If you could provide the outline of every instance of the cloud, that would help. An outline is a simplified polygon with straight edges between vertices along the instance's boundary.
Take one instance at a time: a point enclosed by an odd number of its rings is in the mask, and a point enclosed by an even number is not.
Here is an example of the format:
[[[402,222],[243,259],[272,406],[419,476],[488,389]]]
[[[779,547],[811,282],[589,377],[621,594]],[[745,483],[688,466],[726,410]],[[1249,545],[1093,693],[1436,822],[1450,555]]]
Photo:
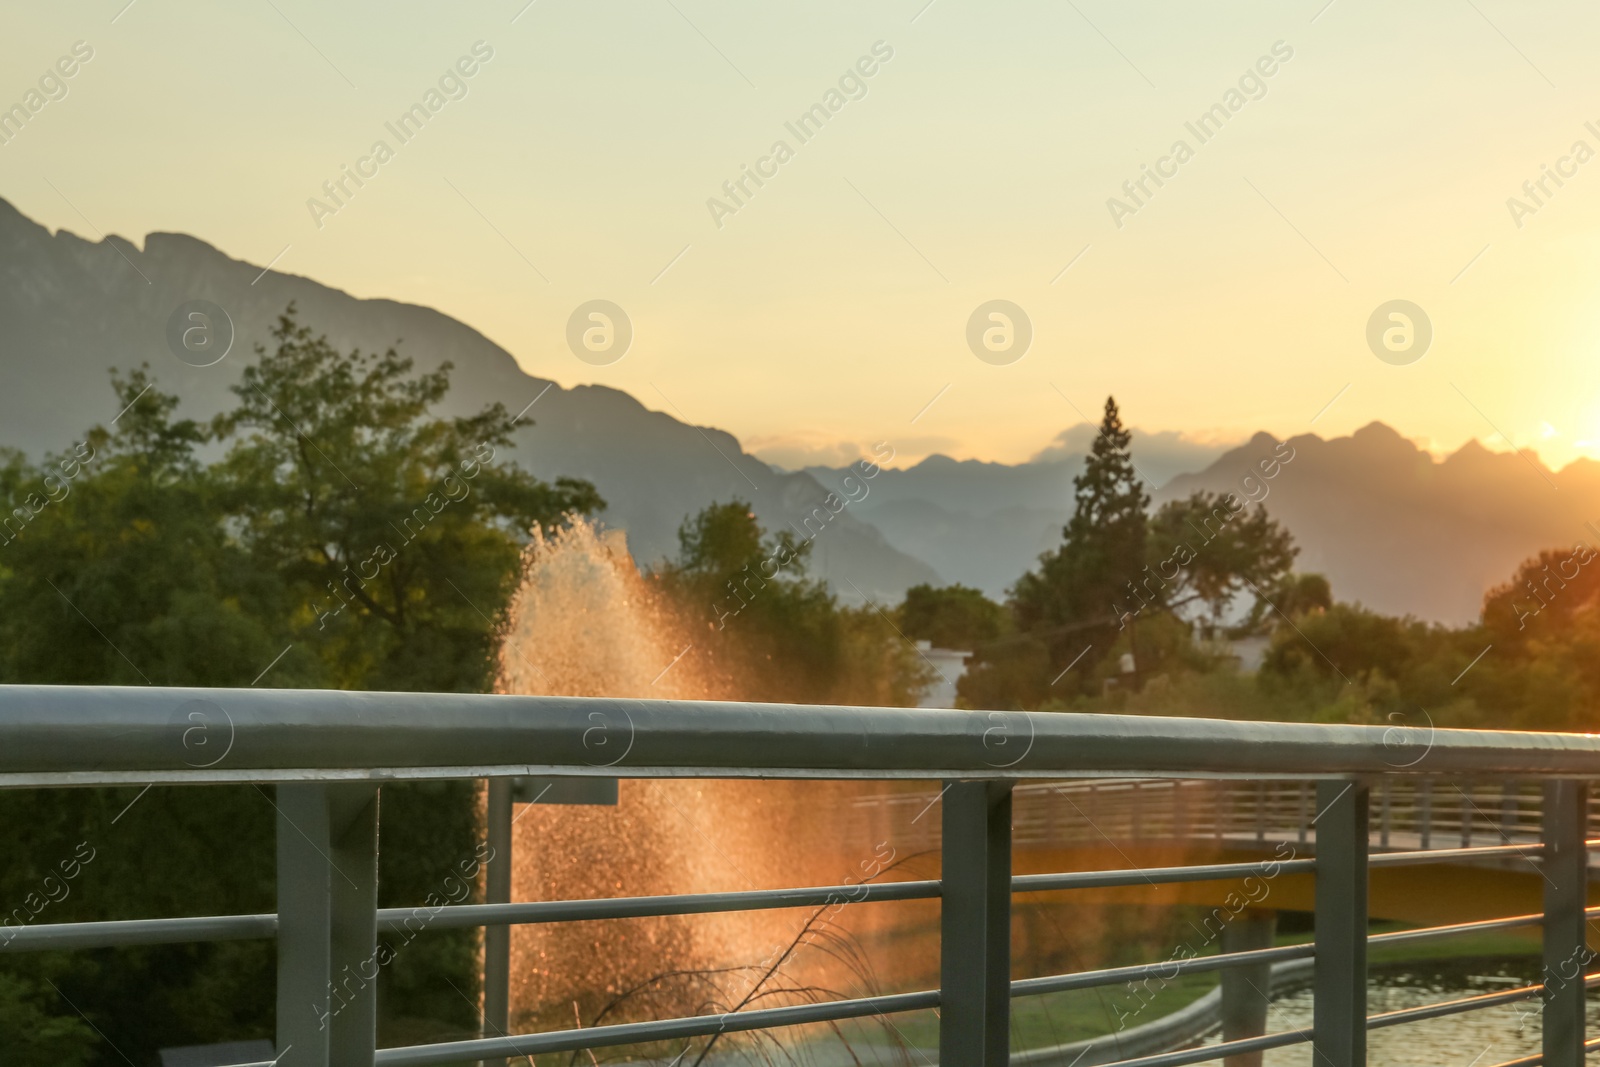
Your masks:
[[[783,470],[792,471],[808,467],[844,468],[859,459],[873,457],[877,453],[875,446],[882,438],[869,441],[832,440],[819,436],[796,434],[764,437],[750,440],[745,447],[752,455]],[[953,447],[958,443],[952,438],[941,436],[918,436],[888,439],[886,443],[894,449],[895,459],[884,465],[898,467],[912,463],[930,453]]]
[[[869,454],[867,447],[857,442],[842,440],[819,440],[800,435],[781,435],[754,439],[746,443],[747,450],[766,463],[788,471],[793,471],[812,466],[843,467]]]
[[[1197,435],[1179,431],[1148,431],[1132,427],[1130,450],[1142,473],[1159,487],[1178,475],[1203,470],[1228,450],[1243,442],[1245,437],[1226,438]],[[1079,423],[1060,432],[1049,445],[1030,458],[1031,463],[1080,462],[1088,452],[1098,432],[1098,427],[1088,423]]]

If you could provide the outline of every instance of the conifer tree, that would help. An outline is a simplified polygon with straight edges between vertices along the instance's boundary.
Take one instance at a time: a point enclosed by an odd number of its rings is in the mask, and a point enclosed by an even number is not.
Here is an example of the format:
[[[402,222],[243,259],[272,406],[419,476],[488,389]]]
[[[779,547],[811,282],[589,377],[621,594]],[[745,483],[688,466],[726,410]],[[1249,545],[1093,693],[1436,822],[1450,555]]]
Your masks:
[[[1103,618],[1114,621],[1120,592],[1145,567],[1149,498],[1129,453],[1130,433],[1123,425],[1114,398],[1108,397],[1101,426],[1081,473],[1074,478],[1075,511],[1063,531],[1063,545],[1041,557],[1040,569],[1024,576],[1012,592],[1019,622],[1027,630],[1066,625]]]

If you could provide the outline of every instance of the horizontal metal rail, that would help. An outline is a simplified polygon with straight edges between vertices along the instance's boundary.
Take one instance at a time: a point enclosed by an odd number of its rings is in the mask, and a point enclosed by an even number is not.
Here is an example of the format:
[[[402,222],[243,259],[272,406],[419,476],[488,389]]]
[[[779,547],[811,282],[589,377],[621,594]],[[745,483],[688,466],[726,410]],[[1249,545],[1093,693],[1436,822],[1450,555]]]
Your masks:
[[[1311,1029],[1302,1029],[1220,1043],[1216,1045],[1157,1054],[1133,1059],[1116,1061],[1113,1067],[1175,1067],[1221,1059],[1234,1055],[1283,1047],[1310,1042],[1313,1035]]]
[[[384,932],[413,933],[421,930],[665,916],[816,906],[849,903],[937,898],[941,892],[940,881],[926,880],[791,889],[539,902],[378,909],[377,928]],[[264,914],[52,924],[0,929],[0,952],[35,951],[272,938],[278,933],[278,915]]]
[[[841,902],[894,901],[938,898],[942,888],[937,879],[793,889],[558,901],[379,909],[377,927],[386,932],[412,932],[411,922],[438,929],[683,915],[828,905]],[[273,938],[278,930],[276,913],[50,924],[0,929],[0,953],[99,948]],[[1542,914],[1526,915],[1370,935],[1368,944],[1377,945],[1422,941],[1462,934],[1542,924]],[[1013,877],[1013,892],[1143,884],[1136,870],[1065,875],[1029,875]],[[1238,868],[1259,873],[1259,863],[1182,868],[1160,868],[1147,871],[1157,883],[1234,877]],[[1229,963],[1204,963],[1224,957],[1197,957],[1193,959],[1079,973],[1136,976],[1181,964],[1184,970],[1211,970]],[[1031,982],[1054,982],[1077,976],[1066,975],[1014,981],[1013,996],[1032,995],[1045,989],[1017,991]],[[1297,950],[1299,946],[1237,954],[1240,963],[1267,958],[1258,953]],[[1295,870],[1314,868],[1314,860],[1292,861]],[[1600,907],[1587,909],[1590,915],[1600,915]]]
[[[277,914],[210,916],[50,924],[0,929],[0,953],[57,950],[93,949],[145,945],[264,939],[275,937],[278,930]]]
[[[1380,853],[1376,851],[1370,855],[1368,861],[1369,867],[1390,867],[1436,863],[1462,859],[1470,860],[1503,856],[1541,856],[1545,847],[1542,843],[1533,842],[1506,845]]]
[[[377,1050],[375,1062],[380,1067],[421,1067],[500,1057],[523,1056],[696,1037],[891,1014],[938,1007],[942,998],[937,990],[923,991],[648,1022],[620,1024]]]
[[[1310,958],[1315,954],[1314,945],[1304,944],[1192,957],[1182,959],[1011,981],[1012,998],[1038,995],[1087,988],[1152,977],[1170,980],[1182,974],[1199,973],[1255,964]]]
[[[429,928],[450,928],[668,916],[815,906],[872,901],[891,901],[938,898],[942,893],[939,881],[910,881],[809,888],[498,904],[454,905],[441,908],[381,909],[378,913],[378,929],[397,932],[408,930],[407,921],[421,921]]]
[[[1367,1029],[1372,1030],[1405,1023],[1447,1016],[1518,1001],[1536,998],[1542,994],[1545,988],[1542,983],[1504,991],[1484,994],[1369,1016],[1367,1020]]]
[[[872,901],[894,901],[938,898],[942,890],[938,879],[771,890],[556,901],[379,909],[377,927],[386,932],[412,932],[414,924],[437,929],[650,917],[813,906]],[[277,934],[277,915],[269,914],[189,917],[54,924],[0,928],[0,953],[272,938]],[[1012,878],[1013,893],[1076,888],[1131,886],[1264,875],[1265,862],[1019,876]],[[1316,866],[1313,858],[1278,862],[1279,872],[1311,871]]]
[[[1368,937],[1369,946],[1419,942],[1463,934],[1515,928],[1544,924],[1544,915],[1536,913],[1510,917],[1374,934]]]
[[[859,777],[884,779],[1211,776],[1293,779],[1370,775],[1588,777],[1600,770],[1600,738],[1592,735],[1438,729],[1430,733],[1428,759],[1415,770],[1395,765],[1393,730],[1378,726],[1263,722],[1089,714],[966,711],[506,695],[141,687],[0,686],[0,785],[21,786],[479,778],[525,774],[588,774],[629,777]],[[199,714],[227,755],[200,767],[181,741]]]
[[[1219,880],[1252,876],[1271,877],[1284,873],[1309,872],[1315,869],[1315,859],[1295,859],[1279,861],[1266,860],[1253,862],[1171,867],[1043,874],[1015,876],[1012,880],[1013,892],[1037,892],[1068,889],[1120,887]],[[1276,874],[1267,872],[1267,867],[1277,867]]]
[[[942,890],[938,879],[771,890],[554,901],[378,909],[377,928],[386,932],[410,932],[419,927],[441,929],[683,915],[814,906],[873,901],[895,901],[938,898]],[[277,915],[267,914],[187,917],[52,924],[0,928],[0,953],[272,938],[277,934]],[[1266,862],[1016,876],[1012,880],[1013,893],[1078,888],[1109,887],[1223,879],[1253,875],[1264,876]],[[1279,872],[1312,871],[1316,865],[1313,858],[1278,862]]]

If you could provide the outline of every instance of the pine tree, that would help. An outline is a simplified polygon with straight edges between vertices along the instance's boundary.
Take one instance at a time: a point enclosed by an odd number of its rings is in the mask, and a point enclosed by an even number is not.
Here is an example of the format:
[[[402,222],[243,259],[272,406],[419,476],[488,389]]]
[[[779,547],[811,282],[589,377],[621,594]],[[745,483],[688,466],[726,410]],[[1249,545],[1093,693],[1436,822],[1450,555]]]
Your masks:
[[[1039,569],[1022,577],[1012,591],[1012,602],[1020,629],[1035,633],[1051,650],[1050,661],[1054,664],[1069,647],[1073,656],[1090,640],[1098,647],[1110,643],[1083,633],[1102,620],[1113,633],[1128,596],[1128,584],[1139,578],[1146,563],[1149,497],[1129,453],[1131,435],[1123,425],[1114,398],[1108,397],[1101,426],[1081,473],[1074,478],[1075,511],[1063,531],[1063,545],[1041,557]]]

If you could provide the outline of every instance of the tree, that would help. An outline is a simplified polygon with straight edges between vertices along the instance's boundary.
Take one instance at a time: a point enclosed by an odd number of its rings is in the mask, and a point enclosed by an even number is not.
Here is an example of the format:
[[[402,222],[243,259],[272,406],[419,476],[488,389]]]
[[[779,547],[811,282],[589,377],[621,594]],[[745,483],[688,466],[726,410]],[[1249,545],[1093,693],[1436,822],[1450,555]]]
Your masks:
[[[194,451],[207,437],[194,421],[173,419],[177,398],[158,391],[144,369],[112,380],[118,406],[124,409],[111,429],[95,427],[76,448],[24,474],[14,467],[7,541],[3,548],[5,613],[0,611],[0,669],[8,680],[65,684],[248,685],[287,643],[288,628],[280,619],[285,603],[272,575],[254,569],[220,523],[214,491]],[[300,659],[284,667],[287,677],[309,681],[317,675]]]
[[[1493,588],[1485,595],[1482,616],[1484,625],[1503,648],[1525,649],[1530,642],[1555,638],[1564,632],[1570,633],[1579,620],[1592,615],[1600,601],[1600,566],[1596,566],[1597,554],[1589,545],[1579,544],[1570,550],[1544,550],[1521,564],[1509,581]]]
[[[929,641],[935,648],[972,650],[999,637],[1006,630],[1009,620],[1004,608],[988,598],[979,590],[957,584],[940,588],[923,583],[908,589],[899,611],[901,627],[909,638]]]
[[[1150,526],[1149,561],[1129,595],[1119,601],[1124,610],[1138,612],[1147,607],[1183,614],[1203,608],[1212,626],[1221,625],[1237,597],[1246,593],[1254,599],[1251,621],[1259,621],[1289,570],[1298,551],[1289,532],[1269,516],[1263,506],[1249,507],[1233,493],[1223,496],[1199,490],[1185,499],[1167,502],[1156,513]]]
[[[1233,630],[1238,636],[1259,631],[1264,627],[1275,632],[1277,628],[1303,615],[1319,614],[1332,610],[1334,604],[1330,583],[1324,575],[1312,573],[1302,574],[1290,574],[1282,575],[1270,588],[1265,598],[1258,596],[1248,618]]]
[[[259,360],[245,369],[236,388],[240,406],[215,420],[214,433],[234,443],[218,473],[222,507],[241,522],[240,541],[256,565],[279,574],[296,606],[292,621],[297,635],[317,646],[336,686],[395,690],[478,691],[488,681],[494,636],[492,617],[508,597],[528,530],[604,507],[590,484],[562,477],[551,487],[496,456],[512,445],[517,423],[498,402],[467,418],[428,417],[449,388],[450,363],[420,377],[396,351],[343,353],[296,321],[292,304],[274,328],[275,352],[257,346]]]
[[[1131,439],[1113,398],[1108,398],[1099,433],[1074,484],[1074,511],[1059,548],[1041,556],[1038,569],[1023,576],[1012,588],[1009,603],[1018,633],[1007,646],[982,649],[961,688],[963,700],[978,706],[1023,707],[1097,693],[1109,677],[1128,682],[1106,666],[1131,652],[1134,665],[1133,686],[1168,668],[1189,670],[1206,659],[1189,648],[1188,627],[1198,616],[1213,630],[1227,620],[1240,596],[1254,598],[1246,628],[1259,628],[1270,601],[1287,594],[1317,599],[1314,587],[1286,584],[1297,551],[1289,533],[1260,507],[1251,508],[1237,496],[1201,492],[1164,504],[1152,519],[1148,514],[1149,497],[1129,451]]]
[[[1101,426],[1081,473],[1074,478],[1074,512],[1063,532],[1063,545],[1041,557],[1040,570],[1024,575],[1013,589],[1012,598],[1020,628],[1030,630],[1116,617],[1114,604],[1124,596],[1123,587],[1137,579],[1146,564],[1149,499],[1129,452],[1131,434],[1123,427],[1114,398],[1108,397]]]
[[[824,583],[809,578],[805,568],[812,542],[798,541],[790,531],[767,537],[747,502],[738,499],[704,508],[681,525],[679,558],[655,570],[657,586],[685,620],[703,635],[693,646],[703,673],[723,689],[757,701],[913,705],[932,674],[887,613],[873,605],[853,609],[841,607]]]
[[[1039,570],[1023,575],[1011,590],[1010,604],[1018,627],[1046,649],[1047,672],[1053,676],[1072,665],[1083,668],[1074,678],[1085,682],[1108,651],[1123,620],[1118,606],[1145,567],[1149,532],[1146,510],[1150,500],[1129,451],[1131,434],[1124,428],[1114,398],[1107,398],[1101,426],[1081,473],[1074,478],[1074,512],[1063,532],[1062,546],[1041,556]],[[1036,691],[1040,684],[1035,680],[1024,688]]]

